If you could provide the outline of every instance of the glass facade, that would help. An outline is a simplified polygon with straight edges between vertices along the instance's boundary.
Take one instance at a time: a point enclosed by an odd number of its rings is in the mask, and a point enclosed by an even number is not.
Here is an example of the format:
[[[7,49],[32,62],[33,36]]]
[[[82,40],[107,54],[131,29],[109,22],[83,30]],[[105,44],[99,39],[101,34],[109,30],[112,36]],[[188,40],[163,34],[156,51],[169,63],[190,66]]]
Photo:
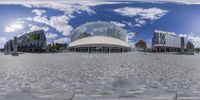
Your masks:
[[[47,47],[46,40],[46,38],[44,30],[39,30],[37,31],[31,32],[23,35],[19,37],[18,38],[18,51],[23,52],[36,52],[45,51]]]
[[[72,33],[71,41],[73,42],[73,41],[83,38],[93,36],[103,36],[115,38],[122,40],[127,42],[128,38],[128,33],[127,35],[126,31],[112,23],[107,22],[103,22],[99,21],[100,22],[90,22],[82,25],[75,29]]]

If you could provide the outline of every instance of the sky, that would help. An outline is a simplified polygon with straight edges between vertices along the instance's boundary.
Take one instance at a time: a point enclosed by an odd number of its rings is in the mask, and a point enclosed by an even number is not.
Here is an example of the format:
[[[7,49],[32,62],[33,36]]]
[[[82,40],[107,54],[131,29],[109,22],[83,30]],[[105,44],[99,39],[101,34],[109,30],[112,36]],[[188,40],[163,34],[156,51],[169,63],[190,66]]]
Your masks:
[[[129,35],[129,44],[134,45],[136,41],[141,39],[145,40],[150,47],[152,36],[154,30],[160,30],[164,31],[175,32],[177,36],[182,36],[186,38],[192,42],[196,47],[200,47],[200,0],[129,0],[125,1],[115,0],[116,1],[110,0],[64,0],[12,0],[13,1],[5,0],[0,0],[0,48],[2,48],[4,44],[15,36],[19,36],[32,31],[41,29],[45,30],[46,36],[48,39],[47,43],[51,43],[52,40],[57,43],[70,43],[70,37],[74,29],[76,29],[78,26],[87,22],[98,21],[103,21],[110,22],[126,30]]]

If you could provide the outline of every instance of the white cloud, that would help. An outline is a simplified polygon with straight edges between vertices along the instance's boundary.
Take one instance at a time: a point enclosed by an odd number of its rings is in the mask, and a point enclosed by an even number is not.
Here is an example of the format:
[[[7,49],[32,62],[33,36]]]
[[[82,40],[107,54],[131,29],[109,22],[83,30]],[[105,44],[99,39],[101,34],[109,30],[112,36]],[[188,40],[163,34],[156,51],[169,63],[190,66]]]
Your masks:
[[[135,23],[128,23],[128,26],[135,27],[140,27],[144,25],[149,21],[154,21],[159,19],[167,13],[169,12],[166,10],[161,9],[157,8],[153,7],[155,8],[150,8],[146,9],[142,8],[128,7],[124,7],[122,8],[114,9],[114,12],[118,13],[124,16],[134,17],[135,19]]]
[[[187,38],[187,34],[179,34],[179,37],[182,37]]]
[[[33,21],[40,23],[43,23],[49,25],[49,23],[48,19],[44,16],[35,16],[34,18],[33,16]]]
[[[6,38],[4,37],[0,37],[0,44],[4,44],[6,42]]]
[[[196,47],[200,47],[200,36],[195,36],[191,34],[190,33],[187,37],[187,39],[191,41],[195,46]]]
[[[50,39],[54,39],[58,37],[58,35],[53,33],[47,33],[46,36],[46,38]]]
[[[111,1],[108,2],[104,0],[78,0],[80,1],[76,0],[66,0],[68,1],[64,0],[27,0],[29,1],[25,0],[1,0],[0,4],[21,4],[25,6],[26,7],[38,7],[38,8],[42,6],[42,7],[53,8],[63,10],[67,10],[68,6],[65,5],[69,5],[78,4],[78,5],[75,5],[73,6],[75,7],[79,5],[87,6],[93,6],[105,4],[114,4],[123,3],[128,3],[126,2],[117,1],[119,2]]]
[[[200,4],[200,0],[125,0],[128,2],[129,1],[133,1],[146,2],[158,3],[162,3],[169,2],[175,3],[188,4]],[[114,0],[117,1],[123,1],[121,0]],[[109,1],[114,1],[112,0],[106,0]]]
[[[33,21],[33,18],[29,17],[25,18],[24,19],[29,21]]]
[[[135,37],[135,34],[136,33],[132,32],[127,33],[129,34],[128,39],[133,39],[131,38]]]
[[[123,21],[123,23],[132,28],[133,27],[134,27],[133,23],[131,22]]]
[[[70,38],[60,38],[60,39],[53,41],[56,43],[69,43],[70,42]]]
[[[146,21],[144,20],[139,20],[135,21],[142,25],[146,23]]]
[[[47,19],[46,16],[36,16],[32,18],[24,18],[30,21],[34,21],[36,22],[45,24],[50,26],[54,28],[59,32],[61,32],[64,36],[68,36],[73,29],[74,28],[70,25],[68,23],[70,19],[69,17],[65,15],[60,15],[62,16],[51,16],[50,19]]]
[[[6,42],[8,40],[4,37],[0,37],[0,47],[1,49]]]
[[[114,21],[109,21],[112,23],[120,27],[124,27],[127,26],[123,23],[118,22]]]
[[[39,16],[43,15],[46,11],[45,10],[35,9],[33,10],[32,11],[32,12]]]
[[[190,4],[200,4],[200,1],[198,0],[154,0],[154,2],[173,2],[177,3]],[[149,1],[147,0],[142,0],[145,1]]]
[[[69,35],[70,33],[73,29],[74,28],[70,25],[68,23],[70,19],[76,17],[72,15],[75,13],[87,12],[89,14],[95,14],[95,11],[90,7],[93,6],[104,4],[114,4],[119,3],[121,2],[116,2],[98,1],[84,0],[80,1],[74,0],[70,0],[66,1],[62,0],[28,0],[30,1],[22,0],[15,0],[11,1],[4,1],[0,2],[0,4],[20,4],[26,7],[33,8],[38,8],[31,11],[37,15],[34,17],[30,17],[24,18],[29,21],[34,21],[36,22],[45,24],[50,26],[54,28],[59,32],[60,32],[65,36]],[[46,12],[46,11],[39,9],[42,8],[47,8],[62,11],[64,12],[64,15],[50,16],[47,17],[42,15]]]
[[[5,27],[4,31],[9,33],[10,32],[15,32],[16,31],[24,28],[22,23],[17,22],[12,24],[11,24]]]
[[[191,34],[179,34],[180,37],[184,37],[193,43],[195,47],[200,47],[200,36],[193,33],[189,33]]]
[[[60,0],[27,0],[29,1],[25,0],[19,0],[5,1],[6,0],[2,1],[1,0],[0,4],[20,4],[24,6],[24,7],[33,8],[48,8],[56,10],[62,11],[67,15],[71,14],[75,12],[80,13],[80,11],[85,11],[89,13],[90,14],[95,13],[95,11],[94,11],[89,7],[92,6],[103,4],[113,4],[116,2],[105,2],[101,1],[97,2],[97,1],[84,0],[80,1],[74,0],[66,0],[68,1]],[[41,12],[37,11],[35,11],[33,12],[38,14]]]
[[[141,26],[146,24],[146,21],[142,19],[136,18],[135,20],[136,24],[133,26],[137,27],[141,27]]]
[[[40,30],[44,30],[46,32],[50,29],[47,27],[40,27],[36,25],[29,24],[28,27],[29,25],[30,29],[28,32]]]
[[[114,11],[118,13],[119,13],[124,16],[135,17],[139,16],[141,18],[139,19],[144,19],[155,20],[159,19],[163,16],[169,11],[165,10],[164,10],[157,8],[154,7],[154,8],[143,9],[143,8],[126,7],[122,8],[116,9]]]
[[[63,35],[66,36],[70,34],[70,33],[73,29],[73,27],[72,26],[68,24],[69,18],[67,16],[63,15],[61,16],[54,16],[50,18],[50,26],[54,27],[58,32],[62,32]]]
[[[62,0],[27,0],[29,1],[25,0],[1,0],[0,4],[22,4],[27,7],[32,7],[36,5],[41,6],[45,6],[43,5],[49,6],[47,5],[63,6],[59,4],[61,3],[66,4],[75,4],[73,3],[83,4],[87,6],[92,6],[104,4],[115,4],[120,3],[118,2],[122,3],[126,3],[129,1],[135,1],[150,2],[160,3],[161,2],[172,2],[176,3],[191,4],[200,4],[200,1],[198,0],[126,0],[127,2],[120,2],[122,1],[124,0],[66,0],[68,1]]]

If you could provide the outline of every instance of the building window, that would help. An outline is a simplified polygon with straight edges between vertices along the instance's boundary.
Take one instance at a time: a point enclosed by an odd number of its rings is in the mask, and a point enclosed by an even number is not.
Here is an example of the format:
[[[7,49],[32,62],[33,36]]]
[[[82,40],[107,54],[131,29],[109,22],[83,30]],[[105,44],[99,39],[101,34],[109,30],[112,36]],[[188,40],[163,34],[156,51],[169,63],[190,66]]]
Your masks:
[[[165,39],[166,35],[164,34],[160,34],[160,44],[166,44],[166,37]]]

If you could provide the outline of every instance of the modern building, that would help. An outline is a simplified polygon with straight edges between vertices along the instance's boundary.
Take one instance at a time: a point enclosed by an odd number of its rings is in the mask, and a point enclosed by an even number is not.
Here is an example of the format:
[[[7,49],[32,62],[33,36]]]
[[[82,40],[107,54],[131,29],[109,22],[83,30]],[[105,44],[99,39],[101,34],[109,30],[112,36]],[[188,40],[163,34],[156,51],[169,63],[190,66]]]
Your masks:
[[[130,46],[128,43],[128,35],[126,32],[126,31],[112,23],[99,21],[97,22],[92,22],[86,23],[82,25],[75,29],[72,33],[71,42],[69,45],[69,50],[76,52],[101,52],[105,53],[114,52],[125,52],[130,51]]]
[[[39,52],[46,51],[47,49],[46,39],[45,32],[42,30],[37,30],[39,31],[30,32],[21,36],[16,39],[17,43],[16,42],[17,47],[17,51],[22,52]],[[14,40],[11,40],[7,42],[4,47],[4,52],[7,53],[11,53],[13,50],[14,46],[12,42]]]
[[[155,30],[153,35],[152,42],[152,47],[158,52],[183,52],[187,51],[187,44],[189,41],[187,41],[184,37],[180,37],[175,34],[176,33],[163,31],[157,30]],[[193,45],[190,41],[190,45],[192,44]]]
[[[186,45],[186,53],[192,55],[194,55],[194,44],[192,42],[188,41]]]
[[[6,43],[4,46],[4,54],[10,54],[13,50],[13,40],[10,40],[7,42]]]

